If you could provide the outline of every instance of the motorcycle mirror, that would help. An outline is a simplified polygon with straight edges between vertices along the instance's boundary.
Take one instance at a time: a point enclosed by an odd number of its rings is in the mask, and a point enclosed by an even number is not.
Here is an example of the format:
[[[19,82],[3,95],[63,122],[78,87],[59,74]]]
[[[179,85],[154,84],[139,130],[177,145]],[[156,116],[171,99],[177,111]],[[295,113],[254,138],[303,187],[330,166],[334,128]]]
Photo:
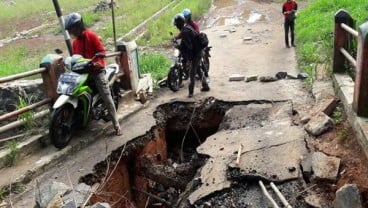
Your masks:
[[[56,50],[55,48],[55,53],[58,54],[62,54],[63,52],[61,49],[57,48]]]
[[[100,58],[105,58],[106,56],[104,53],[100,52],[98,53],[97,54],[96,52],[95,57]]]

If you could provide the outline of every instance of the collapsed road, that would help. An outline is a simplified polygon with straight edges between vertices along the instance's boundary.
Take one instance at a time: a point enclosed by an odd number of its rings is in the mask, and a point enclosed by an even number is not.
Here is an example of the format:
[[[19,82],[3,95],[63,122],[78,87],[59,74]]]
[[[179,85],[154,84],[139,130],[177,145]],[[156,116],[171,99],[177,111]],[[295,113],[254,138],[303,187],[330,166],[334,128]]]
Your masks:
[[[330,180],[339,168],[339,160],[325,155],[313,155],[314,161],[326,161],[331,168],[324,172],[315,167],[314,173],[309,172],[303,163],[313,151],[308,144],[308,135],[300,121],[303,115],[308,115],[315,101],[300,79],[282,79],[269,82],[259,82],[229,81],[229,77],[240,75],[247,77],[267,76],[274,77],[276,73],[281,71],[295,75],[299,73],[296,62],[294,49],[284,48],[281,6],[273,2],[240,1],[215,1],[215,5],[200,23],[209,37],[212,48],[210,92],[200,92],[200,86],[196,86],[193,98],[187,98],[187,82],[184,88],[175,93],[162,88],[152,100],[139,111],[125,118],[121,123],[125,134],[119,138],[108,133],[100,137],[93,143],[68,155],[27,185],[25,192],[13,198],[15,207],[29,207],[37,202],[52,204],[51,199],[43,194],[53,192],[55,184],[59,184],[59,190],[63,190],[61,195],[55,203],[63,201],[64,206],[76,203],[81,206],[104,202],[108,203],[110,207],[275,207],[275,203],[280,206],[284,203],[272,188],[271,183],[279,190],[292,207],[308,207],[317,202],[321,206],[332,202],[315,197],[319,190],[310,181],[315,177]],[[82,142],[96,135],[104,123],[95,123],[90,131],[76,139]],[[129,103],[124,103],[119,109],[119,114],[124,113],[128,108]],[[270,195],[270,199],[268,196],[260,184],[264,184]]]

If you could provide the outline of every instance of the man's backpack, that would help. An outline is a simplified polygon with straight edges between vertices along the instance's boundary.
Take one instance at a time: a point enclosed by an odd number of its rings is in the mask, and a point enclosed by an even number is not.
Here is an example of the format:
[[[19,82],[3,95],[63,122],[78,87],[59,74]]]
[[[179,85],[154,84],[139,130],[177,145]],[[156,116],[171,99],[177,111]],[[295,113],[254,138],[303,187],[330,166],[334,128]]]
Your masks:
[[[197,36],[197,38],[200,49],[203,49],[207,47],[209,43],[209,42],[208,38],[206,34],[202,32],[200,32]]]

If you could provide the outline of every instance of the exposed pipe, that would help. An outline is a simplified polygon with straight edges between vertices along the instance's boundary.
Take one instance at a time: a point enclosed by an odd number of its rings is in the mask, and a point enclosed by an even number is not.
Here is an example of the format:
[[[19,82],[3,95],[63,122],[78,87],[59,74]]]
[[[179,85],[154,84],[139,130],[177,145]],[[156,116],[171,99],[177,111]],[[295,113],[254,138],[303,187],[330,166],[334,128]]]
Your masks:
[[[277,195],[280,199],[286,208],[292,208],[292,207],[285,198],[279,190],[272,181],[270,184],[272,188],[276,193]]]
[[[69,34],[68,31],[65,30],[65,26],[64,18],[63,18],[61,10],[59,5],[58,0],[53,0],[53,2],[57,16],[58,16],[59,21],[64,37],[66,43],[70,56],[72,56],[72,50],[71,39]]]
[[[264,195],[268,198],[274,208],[279,208],[279,207],[272,197],[270,195],[266,189],[262,181],[260,179],[259,184],[262,190]]]

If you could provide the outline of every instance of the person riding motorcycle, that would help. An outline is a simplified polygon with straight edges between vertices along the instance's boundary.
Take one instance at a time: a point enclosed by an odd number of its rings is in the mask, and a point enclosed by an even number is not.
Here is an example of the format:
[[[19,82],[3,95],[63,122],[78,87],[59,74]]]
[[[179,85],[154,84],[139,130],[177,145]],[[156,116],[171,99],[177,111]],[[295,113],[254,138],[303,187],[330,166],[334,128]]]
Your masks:
[[[79,13],[71,13],[66,17],[65,22],[65,28],[74,38],[72,46],[72,54],[80,54],[85,58],[92,59],[96,53],[106,53],[104,47],[97,34],[86,28],[85,28],[82,17]],[[118,136],[122,135],[122,130],[119,123],[115,107],[110,90],[108,83],[104,75],[105,73],[104,66],[105,68],[105,62],[103,58],[95,58],[93,62],[93,68],[91,72],[91,80],[95,83],[96,87],[104,102],[109,112],[112,117],[112,121],[117,135]]]
[[[185,17],[180,13],[174,16],[173,21],[174,26],[180,31],[181,37],[181,42],[178,48],[181,52],[186,60],[191,61],[191,65],[189,75],[190,79],[190,83],[188,88],[189,92],[188,97],[193,97],[193,94],[195,82],[195,74],[198,73],[202,81],[202,87],[201,91],[209,91],[210,89],[205,79],[203,79],[203,74],[199,67],[200,67],[201,51],[199,47],[194,29],[189,25],[185,25]]]

